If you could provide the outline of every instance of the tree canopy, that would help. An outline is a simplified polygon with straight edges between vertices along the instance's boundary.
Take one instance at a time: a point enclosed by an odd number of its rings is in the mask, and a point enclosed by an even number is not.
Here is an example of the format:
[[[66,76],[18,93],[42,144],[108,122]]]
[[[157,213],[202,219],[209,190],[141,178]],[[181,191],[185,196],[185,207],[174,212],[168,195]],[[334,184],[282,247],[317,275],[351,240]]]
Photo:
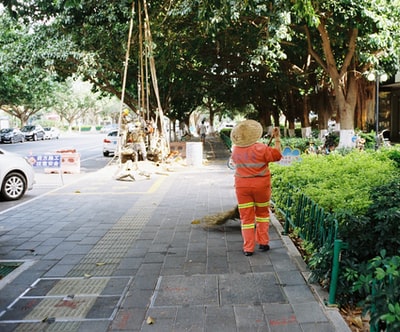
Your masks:
[[[155,59],[159,90],[163,109],[171,119],[185,120],[205,100],[214,100],[215,105],[225,105],[220,110],[254,109],[247,116],[256,118],[267,126],[277,122],[280,114],[284,114],[293,128],[295,119],[301,120],[303,128],[309,126],[308,113],[312,110],[326,120],[335,115],[343,130],[351,133],[358,124],[358,119],[366,120],[364,101],[372,96],[363,92],[374,86],[365,79],[365,72],[382,71],[392,75],[397,71],[399,62],[399,32],[396,25],[400,16],[399,1],[382,0],[378,1],[308,0],[267,2],[259,0],[221,0],[140,1],[72,0],[57,1],[33,0],[28,1],[4,0],[1,1],[15,19],[29,26],[30,58],[23,60],[28,64],[57,73],[61,79],[76,74],[91,82],[97,91],[121,97],[129,24],[132,16],[133,24],[125,98],[124,102],[134,109],[140,109],[147,99],[152,111],[157,108],[150,75],[150,58]],[[326,102],[330,97],[335,101],[328,107]],[[144,9],[148,11],[148,21]]]

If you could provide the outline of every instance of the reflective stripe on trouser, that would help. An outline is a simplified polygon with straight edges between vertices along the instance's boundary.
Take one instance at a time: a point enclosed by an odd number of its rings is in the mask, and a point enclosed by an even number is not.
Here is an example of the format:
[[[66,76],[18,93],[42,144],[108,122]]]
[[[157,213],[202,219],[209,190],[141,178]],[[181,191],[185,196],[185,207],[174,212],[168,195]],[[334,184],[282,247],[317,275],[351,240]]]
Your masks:
[[[242,187],[236,188],[236,192],[241,222],[241,230],[244,243],[243,246],[243,250],[247,252],[254,252],[256,242],[263,245],[269,244],[269,223],[270,219],[269,212],[270,189],[265,187],[261,188],[245,188]]]

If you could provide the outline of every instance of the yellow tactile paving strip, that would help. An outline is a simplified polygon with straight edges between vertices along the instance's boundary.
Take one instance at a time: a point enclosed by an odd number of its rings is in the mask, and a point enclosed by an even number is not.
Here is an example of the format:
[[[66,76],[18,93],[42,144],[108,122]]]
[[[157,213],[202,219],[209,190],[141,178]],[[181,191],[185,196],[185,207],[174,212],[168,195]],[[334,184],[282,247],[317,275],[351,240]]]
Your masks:
[[[29,312],[24,318],[7,321],[12,323],[22,323],[13,331],[20,332],[27,331],[31,332],[40,331],[61,332],[65,331],[70,332],[78,331],[81,322],[93,320],[111,320],[116,313],[116,309],[121,301],[132,278],[122,277],[125,287],[121,293],[102,295],[102,293],[111,279],[119,277],[110,277],[113,273],[153,213],[155,209],[164,196],[167,190],[157,190],[152,206],[149,206],[148,197],[139,200],[133,205],[89,252],[68,274],[66,278],[60,278],[46,293],[41,295],[29,296],[29,291],[35,288],[29,289],[8,307],[12,310],[26,307]],[[99,314],[105,317],[87,318],[88,314],[99,299],[104,296],[115,302],[112,312],[105,314],[104,310]],[[153,193],[159,188],[164,179],[161,178],[152,185],[147,193]],[[3,319],[2,323],[7,322]]]
[[[115,317],[116,311],[132,279],[128,277],[96,277],[92,278],[46,278],[37,280],[28,290],[13,303],[12,310],[16,312],[30,311],[22,320],[9,320],[8,323],[25,323],[19,325],[14,331],[18,332],[31,331],[67,331],[72,332],[78,330],[80,322],[84,321],[109,320]],[[92,309],[99,301],[108,304],[91,313],[90,318],[88,315]],[[107,289],[107,285],[111,282],[115,284],[121,283],[125,286]],[[41,290],[46,294],[42,296],[38,294]],[[40,329],[36,329],[39,323]]]
[[[87,298],[75,298],[72,300],[67,300],[51,298],[45,298],[36,306],[33,311],[24,318],[27,320],[43,321],[50,320],[51,318],[62,319],[68,319],[70,320],[74,318],[84,319],[86,315],[91,308],[95,304],[96,298]]]

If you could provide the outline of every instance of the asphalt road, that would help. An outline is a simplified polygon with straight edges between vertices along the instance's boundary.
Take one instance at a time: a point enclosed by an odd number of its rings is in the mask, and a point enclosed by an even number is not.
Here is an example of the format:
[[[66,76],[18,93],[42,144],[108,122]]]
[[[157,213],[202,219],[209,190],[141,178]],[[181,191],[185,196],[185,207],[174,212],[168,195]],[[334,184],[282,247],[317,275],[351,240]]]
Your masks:
[[[63,185],[76,180],[88,173],[94,172],[108,164],[113,159],[110,157],[104,157],[102,153],[102,141],[105,135],[100,133],[64,133],[58,140],[34,141],[36,142],[28,141],[23,143],[9,144],[0,144],[0,148],[23,156],[50,154],[60,150],[64,150],[75,149],[80,157],[80,166],[79,173],[68,174],[52,173],[45,172],[43,168],[35,168],[36,177],[36,182],[33,189],[27,192],[21,200],[10,202],[0,201],[0,212],[10,208],[14,208],[17,206],[57,188]]]

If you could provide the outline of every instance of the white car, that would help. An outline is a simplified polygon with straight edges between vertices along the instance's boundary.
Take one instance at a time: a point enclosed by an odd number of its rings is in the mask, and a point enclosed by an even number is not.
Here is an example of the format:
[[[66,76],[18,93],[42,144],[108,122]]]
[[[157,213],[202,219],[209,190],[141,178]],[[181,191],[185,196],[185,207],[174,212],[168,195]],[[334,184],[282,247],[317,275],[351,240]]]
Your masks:
[[[21,131],[25,136],[25,140],[30,140],[35,141],[40,140],[44,140],[44,135],[45,133],[42,126],[40,125],[24,125],[26,126],[22,127]]]
[[[105,126],[100,129],[100,133],[107,133],[111,131],[111,130],[115,130],[118,129],[118,124],[110,124]]]
[[[3,200],[10,201],[17,200],[23,197],[26,191],[32,189],[35,182],[35,174],[32,166],[25,157],[0,149],[0,195]]]
[[[49,139],[47,140],[54,139],[59,139],[60,135],[60,130],[54,127],[46,127],[44,128],[43,128],[45,133],[44,135],[44,139]]]
[[[118,136],[118,130],[113,130],[109,132],[108,132],[104,139],[103,140],[103,156],[107,157],[111,155],[114,155],[117,150],[118,146],[119,139]]]

